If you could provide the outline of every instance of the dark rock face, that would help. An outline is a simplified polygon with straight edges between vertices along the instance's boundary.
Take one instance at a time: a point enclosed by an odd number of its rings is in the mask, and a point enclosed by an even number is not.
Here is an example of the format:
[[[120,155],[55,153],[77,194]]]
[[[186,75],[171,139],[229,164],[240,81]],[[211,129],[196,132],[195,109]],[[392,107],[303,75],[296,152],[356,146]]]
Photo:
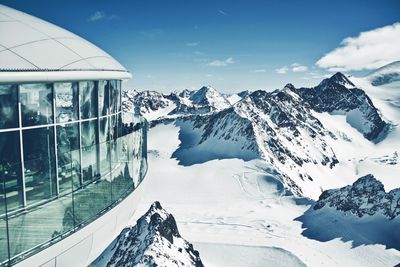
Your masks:
[[[348,212],[357,216],[362,217],[368,215],[382,214],[392,220],[400,214],[400,188],[391,191],[387,193],[385,192],[383,184],[379,181],[375,179],[373,175],[367,175],[360,178],[351,185],[339,189],[335,189],[324,191],[319,198],[319,200],[314,204],[313,209],[317,210],[327,206],[343,212]]]
[[[382,119],[378,111],[370,99],[364,91],[355,87],[356,86],[341,73],[337,73],[330,78],[323,80],[318,86],[311,88],[307,88],[291,89],[298,94],[309,104],[311,108],[318,112],[323,112],[345,114],[352,111],[356,111],[360,114],[358,120],[364,120],[364,127],[357,130],[361,131],[365,138],[371,141],[377,140],[381,134],[388,130],[388,125]]]
[[[125,228],[118,237],[113,246],[111,251],[112,255],[109,259],[107,266],[129,267],[138,265],[155,267],[158,266],[190,266],[203,267],[203,264],[199,256],[199,252],[194,249],[192,244],[183,239],[179,233],[176,222],[173,216],[164,210],[159,202],[155,202],[151,206],[147,213],[138,220],[136,225],[130,228]]]

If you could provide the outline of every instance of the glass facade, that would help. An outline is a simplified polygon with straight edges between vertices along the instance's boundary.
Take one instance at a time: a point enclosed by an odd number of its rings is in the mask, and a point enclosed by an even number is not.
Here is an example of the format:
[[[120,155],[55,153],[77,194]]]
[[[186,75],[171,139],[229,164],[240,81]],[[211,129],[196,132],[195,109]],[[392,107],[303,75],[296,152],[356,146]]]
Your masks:
[[[147,160],[146,141],[147,123],[142,117],[121,112],[121,81],[111,81],[90,81],[0,85],[0,266],[12,265],[58,241],[99,217],[105,211],[113,207],[133,191],[141,182],[147,172]]]

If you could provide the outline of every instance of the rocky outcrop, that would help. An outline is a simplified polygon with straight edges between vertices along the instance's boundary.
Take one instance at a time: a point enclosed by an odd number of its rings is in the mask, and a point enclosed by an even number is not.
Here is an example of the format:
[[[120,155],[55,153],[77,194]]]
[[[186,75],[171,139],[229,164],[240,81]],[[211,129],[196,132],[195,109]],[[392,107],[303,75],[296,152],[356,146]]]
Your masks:
[[[162,266],[200,267],[204,266],[199,256],[199,252],[195,250],[191,244],[181,237],[174,217],[162,208],[160,202],[154,202],[146,213],[137,222],[135,226],[124,229],[113,244],[111,250],[107,250],[102,253],[110,255],[102,255],[98,258],[108,258],[106,266],[130,267],[131,266],[147,266],[151,267]]]
[[[345,213],[350,213],[359,217],[368,216],[366,215],[372,216],[376,214],[381,214],[392,220],[400,214],[400,187],[389,192],[385,192],[383,184],[370,174],[360,178],[351,185],[338,189],[327,190],[322,193],[318,201],[314,204],[313,209],[316,210],[320,209],[326,206]]]

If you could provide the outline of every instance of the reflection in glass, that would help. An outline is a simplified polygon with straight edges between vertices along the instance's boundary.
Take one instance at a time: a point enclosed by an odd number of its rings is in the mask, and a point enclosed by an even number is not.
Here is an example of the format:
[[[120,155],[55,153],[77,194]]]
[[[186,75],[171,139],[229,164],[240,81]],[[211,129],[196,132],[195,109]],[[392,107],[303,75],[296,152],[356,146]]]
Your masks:
[[[76,82],[72,83],[54,83],[55,102],[56,108],[56,122],[68,122],[77,120],[78,116],[78,86]]]
[[[68,206],[71,206],[72,200],[71,194],[69,197],[61,197],[45,204],[38,206],[38,207],[27,212],[21,213],[19,216],[9,217],[8,222],[9,236],[10,256],[13,257],[25,251],[30,250],[35,247],[49,241],[72,228],[63,226],[68,222],[69,218],[65,218],[65,213]],[[17,256],[11,263],[12,266],[16,260],[20,260]]]
[[[17,128],[19,123],[18,118],[18,94],[17,85],[0,85],[0,129],[9,128]]]
[[[0,205],[5,206],[5,196],[7,200],[8,211],[13,209],[17,208],[23,205],[22,180],[20,158],[20,148],[19,131],[14,131],[12,132],[6,132],[0,133],[0,177],[4,183],[2,189],[0,193]]]
[[[112,114],[120,111],[121,109],[121,94],[118,81],[113,80],[111,81],[109,81],[110,99],[110,106],[111,112]]]
[[[53,116],[52,100],[53,98],[52,92],[52,88],[51,84],[24,84],[20,85],[20,97],[22,117],[22,122],[23,126],[27,126],[48,124],[53,122],[52,116]]]
[[[99,142],[101,143],[109,140],[110,138],[110,128],[109,121],[110,121],[109,117],[105,117],[100,119],[100,125],[99,138]]]
[[[98,145],[96,145],[97,135],[98,134],[97,127],[97,120],[82,122],[81,128],[82,132],[81,134],[82,146],[82,172],[83,181],[86,182],[93,180],[97,178],[99,173],[98,170]]]
[[[6,213],[5,202],[5,198],[4,179],[2,175],[0,175],[0,267],[3,262],[4,262],[8,260],[8,251],[7,246],[8,248],[7,239],[8,241],[7,234],[7,223],[5,213]],[[1,164],[0,166],[0,173],[1,171]]]
[[[109,107],[110,103],[109,98],[109,90],[108,81],[99,81],[98,84],[99,104],[99,116],[104,116],[109,114]]]
[[[57,150],[58,162],[58,174],[59,188],[60,194],[65,192],[69,192],[73,189],[79,188],[80,184],[80,157],[79,130],[78,123],[57,126]]]
[[[97,91],[95,87],[95,82],[93,81],[86,81],[84,82],[79,82],[80,99],[81,111],[81,117],[82,119],[93,118],[97,116],[97,111],[98,107],[97,102]]]
[[[114,140],[117,139],[118,135],[118,130],[119,114],[118,114],[110,117],[110,140]]]
[[[52,127],[42,128],[23,130],[24,161],[25,185],[27,205],[50,198],[56,195],[56,184],[54,154],[54,135]]]

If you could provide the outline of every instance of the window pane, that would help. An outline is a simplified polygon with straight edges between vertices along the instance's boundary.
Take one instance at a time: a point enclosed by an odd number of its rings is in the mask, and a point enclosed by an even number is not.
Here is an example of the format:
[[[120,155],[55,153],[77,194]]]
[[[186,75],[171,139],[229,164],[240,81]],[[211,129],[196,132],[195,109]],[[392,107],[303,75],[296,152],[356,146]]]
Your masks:
[[[132,147],[132,134],[119,138],[112,142],[112,179],[113,199],[116,200],[122,197],[127,193],[133,190],[135,183],[133,174],[134,172],[132,158],[129,157],[129,147]]]
[[[107,141],[110,139],[110,128],[109,121],[110,121],[109,117],[105,117],[100,119],[100,128],[99,137],[100,143]]]
[[[22,184],[22,180],[20,158],[20,148],[19,131],[11,132],[0,133],[0,175],[4,182],[4,186],[2,194],[6,194],[8,210],[11,210],[20,207],[23,203]],[[4,199],[1,197],[0,205],[5,205]]]
[[[18,96],[17,85],[0,85],[0,129],[9,128],[14,128],[18,127]]]
[[[67,125],[57,126],[57,143],[58,169],[58,173],[59,189],[60,193],[70,192],[74,188],[78,188],[80,185],[80,168],[79,131],[79,127],[77,123]]]
[[[98,157],[99,155],[98,150],[98,146],[96,143],[98,131],[97,128],[97,120],[82,122],[81,128],[82,132],[81,136],[82,140],[82,169],[83,181],[86,182],[97,178],[99,173],[98,170]]]
[[[111,112],[112,114],[120,111],[121,109],[121,105],[120,100],[121,102],[121,97],[120,92],[119,85],[116,80],[111,80],[113,81],[109,81],[109,86],[111,102]]]
[[[22,260],[17,255],[25,251],[25,253],[35,247],[37,249],[29,252],[34,254],[39,249],[44,247],[39,247],[37,246],[54,239],[55,243],[59,235],[67,231],[71,230],[71,216],[67,216],[72,213],[71,207],[72,199],[72,195],[67,195],[54,200],[29,210],[19,213],[17,216],[9,217],[8,221],[10,253],[11,257],[15,257],[11,264],[14,265],[16,261]]]
[[[54,162],[54,135],[52,127],[44,127],[46,128],[32,129],[23,131],[24,159],[25,184],[26,196],[28,205],[42,200],[48,199],[56,195],[55,163]]]
[[[114,140],[118,137],[119,125],[119,124],[121,120],[121,114],[119,114],[111,116],[110,124],[111,122],[110,129],[110,140]]]
[[[52,100],[53,98],[52,93],[52,89],[51,84],[24,84],[20,86],[20,95],[22,118],[22,122],[23,126],[27,126],[48,124],[53,122]]]
[[[97,100],[97,91],[95,87],[95,82],[91,81],[87,81],[85,82],[79,82],[80,97],[81,113],[81,117],[82,119],[93,118],[97,116],[97,107],[98,109]]]
[[[55,94],[56,116],[56,122],[66,122],[73,121],[77,120],[78,116],[78,96],[77,83],[55,83],[54,86]]]
[[[108,82],[106,81],[99,81],[98,83],[99,101],[99,110],[100,116],[104,116],[109,114],[109,104],[110,106],[109,99],[109,90]]]
[[[7,247],[8,247],[7,241],[8,243],[7,230],[7,225],[5,213],[6,213],[5,204],[5,196],[4,183],[3,176],[0,174],[0,265],[8,259],[8,251]],[[0,166],[0,171],[1,173],[1,164]],[[6,266],[6,264],[3,265]]]

